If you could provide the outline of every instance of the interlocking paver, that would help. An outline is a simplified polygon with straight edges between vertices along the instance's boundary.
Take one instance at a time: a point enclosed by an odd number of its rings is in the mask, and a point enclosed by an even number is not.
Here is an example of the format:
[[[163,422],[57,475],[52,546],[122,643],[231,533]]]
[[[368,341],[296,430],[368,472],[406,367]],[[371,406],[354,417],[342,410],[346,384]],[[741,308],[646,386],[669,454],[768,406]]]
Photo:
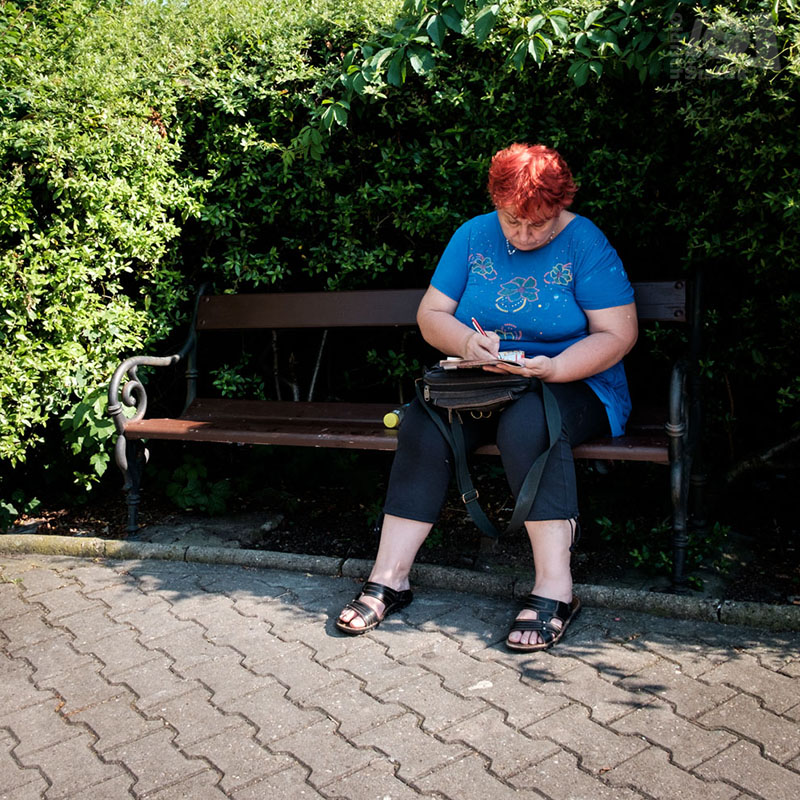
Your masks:
[[[511,777],[508,782],[520,789],[536,789],[552,800],[642,800],[642,795],[628,788],[607,786],[600,778],[589,775],[578,767],[578,757],[561,749],[558,753],[531,766],[525,770]]]
[[[500,605],[495,601],[487,601],[487,607],[476,609],[468,605],[463,605],[422,624],[420,628],[436,635],[443,633],[455,638],[460,642],[462,652],[469,653],[482,652],[489,646],[505,640],[513,615],[510,603]]]
[[[59,714],[60,700],[53,698],[45,702],[8,713],[0,710],[0,727],[12,732],[18,741],[14,751],[15,757],[22,759],[40,750],[49,748],[78,736],[86,735],[86,731],[80,726],[69,725]]]
[[[547,738],[557,743],[566,749],[581,755],[581,766],[595,773],[610,769],[648,747],[640,738],[621,735],[590,719],[588,710],[576,705],[571,705],[526,728],[525,732],[534,738]]]
[[[41,688],[46,688],[58,675],[76,670],[85,671],[92,667],[95,663],[94,659],[87,654],[76,651],[72,644],[72,638],[67,635],[63,635],[32,645],[20,649],[15,652],[15,657],[25,659],[34,669],[30,679]]]
[[[470,688],[478,684],[489,682],[504,670],[502,666],[492,661],[479,660],[461,651],[459,643],[452,639],[440,636],[427,647],[413,651],[400,659],[404,664],[418,666],[441,677],[445,688],[456,693],[474,696]]]
[[[13,756],[12,752],[20,741],[8,731],[0,729],[0,800],[8,798],[39,798],[46,789],[48,785],[37,768],[23,768]]]
[[[255,691],[273,681],[256,675],[240,664],[242,656],[234,651],[224,651],[219,656],[201,661],[190,666],[179,669],[173,663],[173,670],[184,677],[198,681],[212,691],[212,702],[220,708],[234,699]]]
[[[547,696],[537,689],[541,684],[521,679],[520,672],[501,666],[500,671],[492,674],[490,678],[480,680],[463,690],[464,696],[482,698],[505,714],[507,724],[517,728],[524,728],[570,704],[567,698],[560,696]]]
[[[694,772],[708,780],[724,780],[736,786],[740,789],[764,800],[794,800],[800,796],[800,774],[763,758],[757,745],[748,742],[740,741],[697,768]]]
[[[71,583],[69,579],[57,572],[44,567],[32,567],[25,571],[24,578],[24,587],[23,594],[25,598],[29,599],[46,592],[51,592]]]
[[[104,757],[110,761],[123,763],[135,778],[134,791],[137,795],[158,791],[207,771],[213,767],[205,760],[198,758],[190,758],[183,754],[173,741],[174,733],[162,727],[160,730],[120,745],[104,752]],[[217,780],[222,776],[217,772]]]
[[[436,732],[458,720],[471,716],[485,709],[487,704],[477,698],[467,698],[442,690],[440,678],[429,673],[413,681],[383,693],[381,699],[388,702],[395,702],[408,708],[418,714],[421,720],[422,728],[427,731]]]
[[[669,751],[675,764],[685,769],[690,769],[726,748],[736,741],[735,737],[722,731],[710,731],[706,728],[675,715],[666,703],[655,701],[649,705],[639,709],[613,723],[610,727],[622,733],[636,734]]]
[[[197,623],[192,621],[185,621],[186,627],[173,631],[167,635],[151,639],[146,642],[146,648],[166,654],[173,661],[173,669],[177,672],[183,674],[194,666],[226,655],[240,662],[242,655],[233,649],[211,643],[204,637],[205,629]]]
[[[18,650],[38,644],[57,637],[63,636],[63,631],[46,624],[43,617],[43,609],[33,604],[25,605],[25,610],[10,617],[0,621],[0,632],[8,641],[3,647],[10,655],[15,655]]]
[[[746,652],[703,674],[703,680],[713,684],[721,683],[735,687],[746,693],[757,696],[763,702],[765,707],[774,712],[780,714],[796,706],[798,701],[798,685],[796,680],[785,675],[771,671],[761,666],[756,658]]]
[[[462,742],[488,758],[491,771],[503,778],[507,778],[525,769],[530,765],[546,758],[560,751],[560,747],[547,740],[533,740],[505,723],[500,712],[493,708],[441,730],[438,735],[442,740],[450,742]]]
[[[537,792],[521,789],[514,789],[498,778],[490,773],[483,758],[476,754],[472,754],[453,764],[445,767],[417,780],[415,784],[423,791],[441,793],[447,797],[462,800],[485,800],[489,798],[496,800],[541,800],[541,795]]]
[[[103,673],[111,683],[124,685],[132,690],[137,696],[136,704],[139,709],[146,713],[162,704],[191,691],[198,686],[197,682],[189,678],[182,677],[171,670],[171,660],[167,657],[160,654],[155,658],[137,666],[120,672],[109,672],[108,666]]]
[[[31,678],[33,670],[27,663],[10,659],[0,653],[0,714],[13,711],[41,703],[56,696],[54,692],[37,688]]]
[[[150,708],[147,715],[163,720],[163,724],[168,725],[177,732],[174,744],[185,750],[196,742],[216,736],[231,728],[239,727],[246,722],[236,713],[228,714],[211,704],[211,694],[203,685],[198,685],[188,692]],[[257,728],[249,723],[250,736],[255,735]]]
[[[422,795],[395,775],[395,768],[392,764],[385,761],[371,763],[365,768],[340,779],[335,780],[325,787],[325,794],[333,798],[345,798],[352,800],[418,800]]]
[[[670,661],[662,661],[644,669],[639,673],[620,682],[619,687],[632,692],[646,692],[665,700],[675,707],[676,712],[681,716],[690,719],[694,719],[732,697],[737,693],[735,689],[722,685],[707,684],[688,675],[676,664]]]
[[[219,775],[216,771],[208,769],[160,790],[147,794],[147,800],[222,800],[228,796],[218,787]]]
[[[184,631],[195,631],[202,632],[202,629],[196,622],[178,619],[172,612],[171,606],[167,603],[150,606],[144,609],[130,611],[116,617],[115,622],[123,623],[136,631],[138,640],[143,644],[150,647],[153,640],[157,640],[167,636],[177,635]]]
[[[405,709],[394,703],[381,702],[371,697],[363,691],[360,680],[341,672],[342,681],[321,688],[300,704],[308,708],[320,710],[339,724],[338,731],[344,736],[351,739],[366,730],[382,724],[406,713]]]
[[[734,654],[727,645],[720,646],[697,641],[697,637],[691,634],[698,629],[696,623],[675,620],[670,627],[670,634],[656,631],[648,633],[644,646],[653,653],[679,666],[682,673],[692,678],[698,678],[731,658]]]
[[[365,638],[365,646],[357,651],[349,652],[343,657],[325,662],[329,670],[343,670],[357,677],[365,682],[365,690],[374,697],[380,697],[388,691],[407,684],[422,676],[431,674],[417,666],[408,666],[387,657],[384,648],[374,640]]]
[[[240,718],[234,720],[232,726],[217,734],[182,747],[182,751],[187,755],[205,759],[222,775],[218,786],[226,792],[230,792],[238,788],[286,769],[294,764],[293,759],[282,755],[272,755],[254,737],[254,728]]]
[[[263,658],[261,653],[245,660],[245,665],[257,674],[271,676],[288,687],[288,697],[295,701],[302,702],[315,695],[321,688],[344,680],[345,676],[339,670],[330,670],[313,660],[314,651],[300,643],[284,643],[281,649],[272,653],[270,658]]]
[[[723,728],[734,732],[762,746],[766,755],[770,758],[783,763],[788,762],[800,754],[800,728],[796,722],[783,718],[766,709],[762,709],[755,698],[744,695],[738,695],[699,718],[698,722],[709,728]]]
[[[267,681],[262,679],[261,688],[247,695],[232,697],[222,701],[216,694],[213,699],[217,706],[228,713],[238,713],[257,728],[257,739],[262,743],[270,745],[278,740],[309,728],[326,718],[318,709],[303,709],[286,699],[286,688],[273,680]]]
[[[374,751],[357,747],[338,734],[335,723],[326,718],[306,729],[282,738],[278,741],[271,744],[270,749],[288,755],[309,767],[311,771],[309,781],[315,788],[320,789],[333,781],[365,767],[371,762],[380,758],[379,754]]]
[[[76,614],[66,615],[59,618],[57,627],[62,631],[66,631],[74,637],[74,646],[82,652],[91,652],[90,644],[96,641],[113,635],[119,632],[127,631],[128,627],[111,619],[107,614],[108,608],[104,603]]]
[[[358,585],[348,579],[209,564],[157,561],[128,562],[0,555],[0,797],[27,798],[246,800],[280,797],[338,800],[514,798],[524,800],[645,800],[702,797],[708,800],[782,800],[800,795],[799,636],[587,607],[556,649],[527,655],[507,651],[502,642],[515,602],[431,589],[419,591],[413,605],[363,637],[346,637],[334,628],[334,617]]]
[[[626,786],[632,785],[647,795],[658,800],[673,800],[677,798],[702,798],[706,800],[731,800],[738,794],[738,790],[724,783],[704,781],[690,773],[670,764],[668,752],[656,748],[649,748],[605,774],[605,779],[611,783]]]
[[[126,628],[115,630],[112,635],[91,641],[80,641],[76,639],[73,643],[74,648],[80,652],[93,655],[104,665],[103,669],[105,675],[121,673],[144,664],[149,661],[164,657],[157,652],[149,649],[138,642],[135,632]]]
[[[87,788],[122,776],[125,771],[119,765],[104,763],[91,748],[94,737],[80,730],[78,735],[23,756],[19,757],[20,764],[30,767],[38,767],[52,786],[47,792],[48,798],[58,798],[78,794]]]
[[[373,748],[382,753],[397,767],[397,776],[406,781],[414,781],[419,777],[462,758],[472,751],[462,743],[447,743],[442,741],[421,729],[417,717],[409,713],[389,721],[382,725],[372,728],[352,738],[353,743],[365,748]]]
[[[232,800],[264,800],[268,798],[297,798],[297,800],[325,800],[325,796],[316,791],[307,781],[308,769],[301,766],[296,766],[275,774],[229,793]]]
[[[47,609],[47,618],[49,622],[54,623],[61,617],[87,611],[94,608],[102,608],[103,604],[97,599],[87,597],[75,583],[70,584],[48,592],[36,594],[33,600]]]
[[[68,719],[83,723],[90,728],[97,739],[93,746],[98,753],[103,754],[112,749],[131,742],[162,730],[164,726],[160,721],[145,718],[134,706],[135,698],[130,692],[126,692],[69,713]]]
[[[576,667],[549,681],[542,683],[539,689],[542,693],[563,696],[589,707],[591,717],[595,722],[608,723],[629,713],[634,709],[650,701],[649,697],[626,691],[603,679],[595,668],[582,663]]]

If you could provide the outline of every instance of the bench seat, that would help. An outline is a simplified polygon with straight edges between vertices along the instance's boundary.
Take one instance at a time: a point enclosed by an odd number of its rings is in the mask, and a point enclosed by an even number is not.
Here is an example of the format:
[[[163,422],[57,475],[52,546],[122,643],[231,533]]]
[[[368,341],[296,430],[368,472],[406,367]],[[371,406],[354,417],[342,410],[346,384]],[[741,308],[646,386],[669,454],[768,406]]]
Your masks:
[[[327,403],[203,398],[195,400],[179,418],[152,418],[131,422],[126,428],[127,437],[133,439],[167,439],[224,443],[320,447],[391,451],[396,449],[397,432],[385,428],[381,419],[394,407],[386,403]],[[627,434],[621,437],[596,439],[574,448],[574,457],[584,459],[640,461],[669,464],[668,437],[663,433],[664,423],[631,420]],[[499,454],[496,445],[487,445],[477,451],[482,454]]]

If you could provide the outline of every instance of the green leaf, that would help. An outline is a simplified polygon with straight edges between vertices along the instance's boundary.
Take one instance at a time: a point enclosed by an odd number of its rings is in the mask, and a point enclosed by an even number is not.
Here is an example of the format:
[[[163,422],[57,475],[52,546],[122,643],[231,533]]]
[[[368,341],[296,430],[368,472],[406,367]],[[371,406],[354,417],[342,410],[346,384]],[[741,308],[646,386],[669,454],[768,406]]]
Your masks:
[[[482,43],[487,39],[495,24],[499,10],[499,6],[495,4],[485,7],[479,11],[474,20],[474,27],[476,39],[478,43]]]
[[[589,62],[584,60],[573,62],[568,71],[568,77],[571,77],[577,87],[583,86],[586,82],[589,76]]]
[[[372,67],[377,71],[381,69],[386,61],[395,53],[395,49],[387,47],[381,50],[368,60],[371,67]]]
[[[432,70],[435,66],[435,60],[431,52],[422,48],[414,47],[409,49],[409,62],[417,74],[424,75]]]
[[[387,75],[387,79],[390,84],[397,87],[401,86],[405,82],[406,76],[406,62],[404,48],[400,48],[395,54],[390,63]]]
[[[509,59],[516,70],[521,70],[527,57],[527,51],[528,41],[525,36],[520,36],[515,43]]]
[[[528,34],[532,36],[538,30],[543,27],[546,22],[546,17],[541,14],[537,14],[530,19],[527,25],[527,30]]]
[[[448,7],[440,12],[440,17],[449,29],[459,34],[463,32],[463,27],[464,23],[463,10],[461,14],[453,7]]]
[[[446,22],[442,16],[438,14],[435,14],[431,16],[426,27],[426,31],[431,40],[439,47],[442,47],[445,39],[447,28]]]
[[[568,39],[569,29],[569,22],[562,16],[551,16],[549,20],[552,27],[557,36],[563,40]]]
[[[584,21],[584,29],[587,29],[593,25],[597,19],[601,17],[604,13],[604,9],[601,9],[592,11],[588,14]]]
[[[529,41],[528,49],[537,65],[541,65],[545,59],[551,43],[547,40],[538,32],[535,37]]]

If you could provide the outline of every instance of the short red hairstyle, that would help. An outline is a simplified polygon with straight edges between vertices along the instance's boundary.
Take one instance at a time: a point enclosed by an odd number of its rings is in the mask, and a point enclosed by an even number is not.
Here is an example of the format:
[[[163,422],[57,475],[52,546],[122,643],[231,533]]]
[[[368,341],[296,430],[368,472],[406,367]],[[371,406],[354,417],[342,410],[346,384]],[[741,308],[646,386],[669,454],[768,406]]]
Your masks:
[[[556,150],[540,144],[532,145],[516,143],[494,154],[489,170],[488,189],[495,208],[511,207],[516,217],[539,222],[553,218],[572,203],[577,188],[568,165]]]

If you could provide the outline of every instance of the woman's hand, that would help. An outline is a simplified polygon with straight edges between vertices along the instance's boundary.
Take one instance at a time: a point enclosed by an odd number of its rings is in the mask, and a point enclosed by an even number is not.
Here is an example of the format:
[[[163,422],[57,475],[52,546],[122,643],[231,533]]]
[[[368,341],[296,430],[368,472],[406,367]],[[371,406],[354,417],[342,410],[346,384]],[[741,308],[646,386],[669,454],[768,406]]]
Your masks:
[[[472,330],[472,334],[466,339],[464,349],[463,357],[468,360],[485,360],[498,358],[499,354],[499,336],[494,332],[488,332],[484,335]]]
[[[531,358],[526,358],[516,366],[512,363],[501,363],[494,367],[483,367],[488,371],[508,373],[518,375],[525,377],[534,377],[546,382],[554,382],[556,375],[556,366],[555,359],[546,356],[541,355]]]

